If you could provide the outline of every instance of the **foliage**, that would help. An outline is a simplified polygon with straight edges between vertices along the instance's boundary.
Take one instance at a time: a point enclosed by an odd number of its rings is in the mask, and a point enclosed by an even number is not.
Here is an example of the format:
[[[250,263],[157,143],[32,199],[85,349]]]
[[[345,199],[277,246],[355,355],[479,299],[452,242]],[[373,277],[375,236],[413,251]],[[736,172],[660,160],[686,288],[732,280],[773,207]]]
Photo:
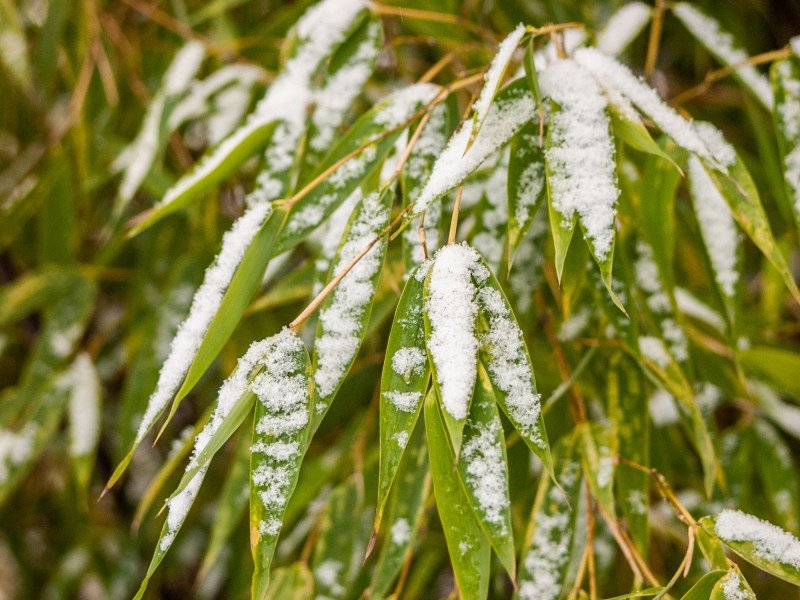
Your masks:
[[[800,223],[800,41],[800,13],[776,18],[733,3],[724,7],[558,0],[477,2],[324,0],[284,3],[267,0],[69,2],[0,0],[0,191],[0,597],[150,598],[195,595],[202,598],[631,598],[737,599],[798,597],[800,574],[800,484],[796,459],[800,436],[797,266]]]

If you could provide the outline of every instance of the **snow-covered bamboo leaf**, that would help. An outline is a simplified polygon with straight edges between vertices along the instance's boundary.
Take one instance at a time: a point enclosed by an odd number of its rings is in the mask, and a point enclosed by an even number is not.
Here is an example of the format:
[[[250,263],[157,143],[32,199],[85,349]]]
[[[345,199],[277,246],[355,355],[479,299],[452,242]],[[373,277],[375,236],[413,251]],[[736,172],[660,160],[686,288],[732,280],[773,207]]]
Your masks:
[[[102,394],[100,381],[90,355],[84,352],[77,356],[66,375],[70,388],[68,411],[69,421],[69,451],[80,490],[86,490],[90,480],[101,429],[101,410]]]
[[[476,251],[465,243],[445,245],[434,256],[433,265],[426,277],[423,296],[426,344],[432,370],[434,386],[442,407],[442,414],[456,458],[460,453],[463,431],[476,381],[479,343],[476,334],[476,322],[478,311],[477,296],[478,288],[490,275]]]
[[[488,115],[493,101],[501,85],[504,76],[515,51],[526,32],[524,24],[519,24],[499,45],[497,52],[484,76],[484,84],[478,97],[473,106],[473,119],[470,139],[474,140],[480,131]]]
[[[264,600],[307,600],[313,597],[314,583],[313,577],[307,565],[303,562],[298,562],[286,567],[281,567],[274,570],[271,583]]]
[[[692,35],[715,57],[725,66],[734,67],[732,75],[751,91],[751,92],[768,111],[773,108],[773,99],[768,79],[757,71],[755,66],[749,64],[741,65],[751,57],[741,47],[731,34],[722,28],[719,22],[699,9],[695,5],[685,2],[679,2],[672,7],[673,14],[677,17]]]
[[[413,208],[403,222],[405,226],[415,219],[433,203],[463,183],[485,160],[513,138],[522,127],[535,116],[536,106],[524,80],[518,80],[511,83],[498,93],[492,103],[481,130],[469,146],[472,125],[466,122],[451,137],[444,151],[439,155],[428,178],[419,194],[414,201]]]
[[[595,46],[601,51],[612,56],[616,56],[622,53],[638,36],[651,19],[652,15],[652,8],[643,2],[633,1],[625,4],[612,14],[601,30],[597,33]]]
[[[609,418],[614,435],[617,441],[617,451],[620,456],[646,467],[650,466],[650,419],[642,374],[632,359],[619,354],[610,365],[608,387]],[[619,501],[621,515],[626,519],[631,538],[640,554],[646,556],[649,538],[648,521],[648,492],[649,474],[621,464],[616,471],[616,494]]]
[[[315,598],[342,599],[349,591],[363,556],[356,556],[360,544],[357,538],[359,534],[359,520],[363,506],[363,482],[358,480],[358,476],[353,476],[335,488],[329,497],[327,508],[322,518],[313,556],[311,566],[315,584]]]
[[[545,153],[548,197],[552,223],[560,223],[559,228],[553,227],[556,250],[557,273],[560,277],[566,254],[566,245],[576,218],[580,222],[588,245],[602,271],[610,293],[614,297],[610,279],[614,245],[616,207],[619,190],[617,184],[614,145],[611,136],[607,100],[600,87],[588,73],[572,60],[568,59],[552,64],[539,76],[543,93],[551,98],[552,105],[549,120],[547,142]]]
[[[435,393],[432,389],[425,398],[425,422],[435,498],[460,596],[465,600],[484,600],[488,594],[491,546],[475,516],[454,466],[455,459]]]
[[[423,264],[416,268],[409,277],[398,303],[387,346],[381,380],[380,415],[380,468],[375,528],[379,527],[384,507],[407,444],[416,424],[428,384],[430,369],[426,352],[423,310],[423,283],[429,269],[430,264]]]
[[[727,169],[727,173],[707,161],[703,162],[708,174],[728,204],[737,222],[764,255],[780,273],[787,287],[796,299],[800,300],[800,293],[772,232],[757,189],[744,163],[733,148],[720,136],[720,147],[713,150],[718,163]]]
[[[428,455],[425,443],[425,429],[422,423],[418,422],[407,445],[397,472],[396,479],[397,484],[386,508],[385,531],[374,572],[370,584],[370,598],[380,599],[386,596],[392,583],[401,571],[404,563],[409,559],[425,513],[425,503],[430,492],[430,481]]]
[[[717,569],[703,575],[681,598],[681,600],[709,600],[711,594],[714,587],[721,578],[725,576],[726,570]]]
[[[541,397],[536,390],[536,384],[531,361],[520,326],[517,322],[511,307],[497,280],[481,261],[479,265],[487,272],[482,282],[476,279],[480,286],[477,296],[478,312],[478,340],[481,360],[485,367],[499,405],[528,447],[539,457],[548,473],[552,474],[552,462],[541,407]]]
[[[756,596],[739,569],[736,565],[732,565],[731,569],[720,579],[715,584],[710,595],[709,600],[756,600]]]
[[[715,537],[709,534],[703,528],[697,528],[695,532],[695,540],[710,569],[720,570],[724,570],[728,568],[729,562],[725,554],[724,548],[721,542]]]
[[[234,531],[241,521],[249,500],[249,482],[250,448],[246,438],[239,440],[237,446],[222,487],[216,507],[213,521],[197,577],[197,582],[202,582],[209,574]]]
[[[797,531],[800,524],[800,487],[790,447],[770,424],[759,418],[753,425],[754,451],[759,479],[762,481],[767,498],[779,520],[780,525],[790,531]]]
[[[373,70],[381,46],[382,34],[382,26],[380,20],[370,16],[337,51],[332,57],[322,85],[314,91],[315,106],[311,116],[304,162],[308,169],[315,169],[333,142],[336,132],[343,122],[348,110],[363,89]]]
[[[533,35],[527,45],[523,61],[525,72],[525,77],[530,91],[533,95],[538,107],[540,107],[543,101],[539,85],[537,72],[535,63],[534,40]]]
[[[273,138],[273,143],[286,152],[293,140],[299,140],[305,127],[306,109],[313,100],[311,81],[320,68],[366,15],[366,3],[361,0],[323,0],[306,11],[294,28],[288,46],[288,57],[280,73],[244,124],[238,128],[196,164],[192,170],[180,179],[131,231],[133,236],[167,215],[184,206],[225,179],[262,148]],[[279,125],[282,135],[273,135]],[[279,157],[285,159],[285,153]]]
[[[402,89],[392,94],[359,118],[337,144],[333,147],[324,160],[306,182],[299,186],[306,185],[351,153],[359,151],[299,200],[292,208],[285,227],[277,243],[276,254],[293,247],[305,238],[336,210],[356,189],[372,175],[390,152],[410,121],[432,101],[441,90],[438,86],[431,84],[416,84]]]
[[[429,120],[413,148],[401,175],[402,204],[404,208],[410,205],[417,196],[429,175],[436,159],[445,147],[449,130],[449,112],[446,104],[439,104],[432,110]],[[406,273],[410,273],[415,266],[423,262],[425,258],[419,238],[419,222],[421,218],[402,231],[403,251]],[[439,248],[440,238],[439,226],[442,214],[442,203],[437,201],[430,204],[425,212],[424,223],[427,251],[430,256]]]
[[[614,488],[615,471],[616,469],[614,457],[617,452],[617,440],[610,428],[597,424],[587,424],[579,429],[581,456],[584,467],[593,495],[610,516],[615,514]]]
[[[508,225],[509,219],[508,177],[509,161],[507,149],[502,149],[497,163],[482,182],[475,186],[481,193],[479,202],[473,211],[475,221],[468,237],[474,247],[481,255],[488,266],[492,269],[499,271],[506,258]],[[464,201],[464,193],[474,186],[463,187],[462,198],[462,206]]]
[[[112,486],[125,471],[135,451],[176,394],[167,423],[173,415],[180,401],[201,377],[232,333],[255,293],[271,255],[271,249],[287,213],[281,209],[273,211],[268,203],[252,208],[236,221],[230,230],[223,236],[222,247],[215,261],[206,271],[203,282],[195,294],[189,313],[172,340],[170,353],[161,367],[156,388],[150,397],[132,446],[110,478],[107,487]]]
[[[562,591],[565,586],[573,545],[582,479],[576,436],[570,435],[555,446],[554,453],[555,469],[563,490],[556,485],[552,478],[542,477],[531,514],[521,555],[517,592],[514,600],[556,600],[562,597]]]
[[[771,80],[775,104],[774,117],[776,134],[782,162],[782,168],[785,185],[798,229],[800,232],[800,56],[791,56],[774,62],[771,68]]]
[[[763,570],[796,585],[800,585],[800,541],[793,535],[770,523],[738,510],[727,509],[714,516],[707,516],[700,519],[700,524],[707,532],[721,541],[728,547],[749,562]]]
[[[258,398],[256,407],[250,470],[250,539],[255,567],[252,586],[252,597],[256,600],[264,599],[269,580],[269,570],[286,507],[296,485],[301,464],[309,440],[312,404],[309,354],[298,336],[285,328],[282,332],[268,339],[270,347],[266,351],[262,360],[263,370],[253,381],[251,388]]]
[[[634,149],[659,157],[669,162],[680,172],[680,168],[675,161],[659,144],[655,142],[633,107],[627,99],[619,95],[610,94],[610,89],[605,92],[610,96],[608,105],[611,127],[615,135],[622,141]]]
[[[311,418],[313,432],[318,427],[355,359],[368,324],[377,285],[385,253],[385,244],[377,243],[352,268],[321,305],[313,352],[314,378],[314,412]],[[373,242],[388,223],[391,204],[395,190],[391,186],[378,192],[374,192],[362,199],[351,217],[338,251],[332,262],[331,274],[338,274],[369,244]]]
[[[476,517],[512,581],[515,579],[516,565],[508,486],[508,461],[505,449],[505,438],[502,424],[495,402],[495,395],[485,369],[478,364],[478,377],[464,430],[461,455],[458,461],[458,473]]]
[[[510,269],[518,246],[526,234],[546,197],[544,150],[539,146],[538,125],[530,122],[511,140],[507,183],[508,199],[508,247],[506,253]]]

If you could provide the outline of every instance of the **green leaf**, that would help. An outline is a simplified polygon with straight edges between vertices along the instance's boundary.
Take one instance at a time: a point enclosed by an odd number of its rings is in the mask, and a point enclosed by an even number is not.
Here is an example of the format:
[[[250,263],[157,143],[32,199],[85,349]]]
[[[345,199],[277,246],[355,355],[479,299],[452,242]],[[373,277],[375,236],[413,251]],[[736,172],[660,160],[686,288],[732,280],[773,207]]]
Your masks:
[[[532,36],[526,48],[524,59],[524,65],[526,81],[529,89],[533,95],[537,105],[541,105],[543,100],[539,85],[535,64],[534,47],[534,39]]]
[[[313,596],[314,584],[313,577],[306,564],[302,562],[298,562],[288,567],[276,568],[272,574],[272,580],[264,600],[306,600]]]
[[[404,563],[410,559],[414,544],[424,520],[426,500],[430,492],[430,484],[428,454],[425,442],[425,429],[422,423],[418,422],[411,436],[397,471],[396,480],[386,511],[385,531],[374,572],[370,584],[370,598],[380,599],[386,596],[392,583],[401,571]]]
[[[455,459],[434,390],[430,390],[425,401],[425,421],[435,497],[459,593],[463,600],[484,600],[488,594],[490,567],[490,544],[478,523],[454,466]]]
[[[357,556],[359,528],[359,520],[363,507],[363,483],[358,476],[354,476],[335,488],[329,498],[327,508],[321,520],[318,536],[315,542],[312,569],[315,581],[315,594],[332,599],[342,599],[350,590],[362,557]]]
[[[407,444],[417,421],[430,375],[430,368],[426,352],[423,310],[423,282],[430,265],[420,265],[411,273],[398,303],[387,346],[381,379],[380,414],[380,468],[377,505],[375,521],[375,530],[379,526],[386,501]]]
[[[626,600],[628,599],[655,596],[667,589],[663,587],[652,587],[647,589],[626,594],[606,599],[607,600]]]
[[[0,288],[0,328],[15,322],[32,313],[40,310],[55,302],[84,278],[74,268],[58,266],[47,266],[40,270],[28,272]]]
[[[554,168],[551,161],[546,161],[547,196],[549,217],[554,244],[556,274],[560,283],[570,243],[574,232],[577,215],[566,218],[557,210],[556,205],[558,198],[554,196],[550,183],[555,175]],[[553,128],[548,126],[545,155],[553,145]],[[561,110],[556,103],[551,103],[551,116]]]
[[[576,435],[569,435],[558,442],[554,449],[555,472],[564,489],[559,488],[553,478],[541,477],[527,530],[521,556],[518,583],[518,593],[514,595],[515,600],[522,598],[559,597],[567,582],[567,573],[573,548],[582,485],[581,468],[579,461]]]
[[[593,495],[609,515],[615,515],[614,489],[613,489],[615,470],[616,439],[609,428],[598,424],[588,424],[579,427],[581,451],[581,457]]]
[[[253,388],[258,396],[250,464],[250,539],[255,568],[252,585],[253,600],[263,600],[269,581],[269,570],[288,501],[296,486],[301,465],[310,436],[313,405],[311,392],[310,359],[301,341],[294,335],[282,333],[276,339],[275,354],[265,358],[265,370],[253,381]]]
[[[728,167],[728,175],[704,161],[707,172],[730,207],[737,221],[751,239],[771,263],[780,273],[787,287],[796,300],[800,302],[800,292],[774,238],[757,189],[741,158],[737,155],[733,164]]]
[[[480,346],[479,355],[493,387],[498,404],[531,450],[539,457],[548,473],[552,475],[553,469],[541,405],[541,397],[536,390],[536,384],[530,357],[522,332],[507,298],[494,275],[490,272],[478,294],[479,315],[478,320],[478,331]]]
[[[681,600],[709,600],[713,589],[717,583],[727,572],[723,570],[714,570],[706,574],[692,586],[688,592],[682,596]]]
[[[505,449],[505,438],[491,383],[483,366],[479,363],[478,376],[464,429],[462,450],[458,463],[458,473],[476,517],[507,572],[513,581],[516,573],[515,555],[508,485],[508,461]]]
[[[613,132],[622,142],[635,149],[655,156],[664,159],[673,165],[680,175],[682,170],[674,159],[660,145],[655,142],[633,107],[624,97],[620,96],[609,101],[609,115]],[[645,201],[650,202],[650,198]]]
[[[772,524],[740,511],[725,510],[715,516],[704,516],[699,522],[704,530],[718,539],[737,554],[752,564],[769,573],[796,585],[800,585],[800,539]]]
[[[321,305],[313,352],[314,392],[314,410],[311,429],[312,433],[317,429],[356,357],[367,327],[385,254],[385,244],[380,242],[369,250],[339,283]],[[352,215],[332,263],[331,274],[338,274],[369,244],[373,242],[388,223],[391,204],[394,194],[393,187],[389,187],[379,192],[375,192],[363,198]]]
[[[710,596],[709,600],[729,600],[734,597],[737,600],[756,600],[756,596],[736,565],[732,565],[731,570],[727,573],[715,584]]]
[[[786,349],[773,346],[759,345],[754,345],[749,348],[740,351],[740,359],[745,369],[754,371],[770,381],[780,389],[795,395],[800,395],[800,379],[796,376],[800,369],[800,353],[790,349]]]
[[[800,80],[800,57],[794,56],[789,56],[773,63],[770,70],[773,94],[775,102],[775,108],[773,112],[777,140],[780,153],[786,192],[793,210],[796,226],[800,232],[800,179],[792,166],[800,150],[800,131],[796,126],[796,112],[800,106],[800,90],[797,85]]]
[[[763,419],[757,419],[753,425],[755,460],[758,475],[764,487],[766,495],[781,526],[790,531],[797,531],[800,526],[800,486],[790,447],[772,426]]]
[[[724,548],[720,542],[714,537],[710,535],[702,528],[697,528],[695,532],[695,539],[710,569],[724,570],[728,568],[729,562],[725,554]]]
[[[511,140],[510,153],[508,173],[508,245],[507,251],[509,270],[516,251],[527,232],[546,197],[544,150],[539,146],[538,125],[530,122]]]

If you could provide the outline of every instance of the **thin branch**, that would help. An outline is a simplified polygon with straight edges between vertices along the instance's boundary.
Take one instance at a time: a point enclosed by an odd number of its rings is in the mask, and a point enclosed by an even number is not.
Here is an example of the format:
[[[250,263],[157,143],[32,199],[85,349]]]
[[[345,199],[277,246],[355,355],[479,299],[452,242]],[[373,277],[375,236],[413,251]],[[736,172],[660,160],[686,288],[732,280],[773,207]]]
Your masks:
[[[463,189],[463,185],[460,185],[458,189],[452,214],[448,238],[448,245],[455,243],[457,230],[460,206]]]

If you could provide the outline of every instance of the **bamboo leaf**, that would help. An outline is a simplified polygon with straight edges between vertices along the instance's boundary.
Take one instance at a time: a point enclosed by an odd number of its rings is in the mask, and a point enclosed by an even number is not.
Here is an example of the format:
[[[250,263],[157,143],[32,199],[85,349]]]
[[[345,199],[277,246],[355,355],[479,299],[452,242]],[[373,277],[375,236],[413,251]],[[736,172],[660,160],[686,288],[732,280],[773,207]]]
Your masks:
[[[509,270],[520,243],[527,232],[546,197],[545,166],[544,151],[539,145],[537,124],[529,123],[511,140],[508,173],[508,246],[507,251]]]
[[[688,592],[682,596],[681,600],[709,600],[714,587],[717,583],[727,572],[723,570],[714,570],[706,574],[692,586]]]
[[[757,419],[753,425],[754,451],[758,474],[774,513],[778,516],[780,525],[790,531],[797,531],[800,524],[800,488],[791,450],[788,445],[771,425],[762,419]]]
[[[700,519],[700,524],[706,532],[718,539],[744,559],[763,570],[796,585],[800,585],[800,540],[791,534],[770,523],[740,511],[727,509],[715,516],[707,516]]]
[[[610,98],[608,106],[611,127],[615,135],[623,142],[635,149],[655,156],[664,159],[673,165],[680,175],[682,171],[676,161],[660,145],[655,142],[633,107],[624,97],[619,96]]]
[[[736,565],[732,565],[731,569],[715,584],[710,596],[709,600],[727,600],[734,598],[737,600],[756,600],[756,596]]]
[[[609,428],[595,424],[587,424],[579,429],[580,433],[581,456],[587,478],[594,496],[610,516],[616,514],[613,488],[615,472],[614,456],[616,452],[616,440]]]
[[[465,600],[481,600],[486,598],[488,594],[490,563],[490,545],[475,516],[457,473],[454,469],[455,455],[453,454],[434,390],[430,390],[425,401],[425,421],[434,491],[437,507],[444,531],[451,562],[461,598]]]
[[[387,346],[381,380],[380,415],[380,469],[375,527],[376,531],[381,521],[384,507],[407,444],[417,421],[430,375],[430,368],[426,352],[423,310],[423,283],[430,265],[420,265],[411,273],[398,303]]]
[[[800,123],[797,116],[800,112],[800,89],[797,84],[800,79],[800,56],[790,56],[773,63],[770,72],[775,108],[773,112],[777,140],[781,158],[784,181],[788,198],[792,207],[796,225],[800,232],[800,174],[794,166],[800,153]]]
[[[372,247],[348,273],[321,305],[313,352],[314,394],[314,412],[311,418],[311,433],[317,429],[356,357],[367,327],[385,254],[385,244],[379,243]],[[339,248],[332,262],[332,273],[340,273],[367,245],[372,243],[387,225],[394,192],[391,186],[379,192],[373,192],[362,200],[351,217]]]
[[[272,581],[266,596],[264,600],[306,600],[313,596],[314,583],[312,575],[305,563],[298,562],[288,567],[283,567],[275,569],[272,575]]]

